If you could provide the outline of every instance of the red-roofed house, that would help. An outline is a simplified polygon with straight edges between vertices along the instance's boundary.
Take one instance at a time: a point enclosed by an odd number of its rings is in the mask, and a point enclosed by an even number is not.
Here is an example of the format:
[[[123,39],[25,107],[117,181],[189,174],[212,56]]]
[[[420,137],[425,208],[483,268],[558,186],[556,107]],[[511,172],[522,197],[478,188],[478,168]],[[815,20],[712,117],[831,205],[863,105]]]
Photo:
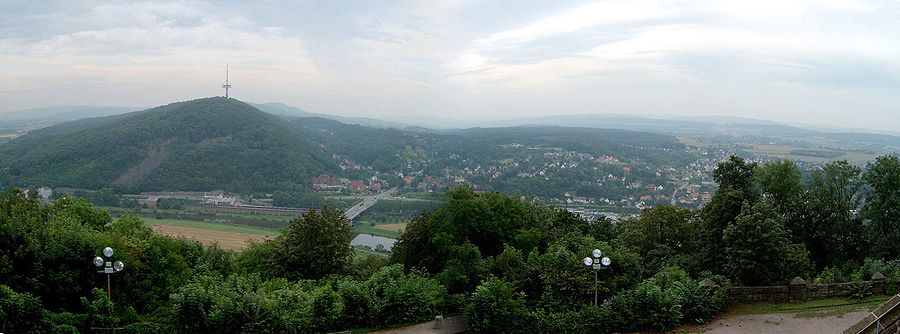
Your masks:
[[[351,181],[348,186],[349,191],[354,192],[360,192],[365,190],[368,188],[364,182],[360,180],[355,180],[357,181]]]

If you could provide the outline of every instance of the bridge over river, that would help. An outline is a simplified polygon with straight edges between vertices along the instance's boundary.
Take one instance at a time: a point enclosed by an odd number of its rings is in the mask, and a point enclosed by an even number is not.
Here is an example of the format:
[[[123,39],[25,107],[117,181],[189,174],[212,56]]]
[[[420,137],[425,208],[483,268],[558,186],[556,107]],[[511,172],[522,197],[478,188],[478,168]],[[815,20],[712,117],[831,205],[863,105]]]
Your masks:
[[[376,195],[366,197],[362,202],[352,207],[345,212],[346,217],[351,221],[370,208],[376,204],[379,199],[387,199],[391,197],[396,192],[398,188],[392,188]]]
[[[367,197],[360,203],[352,207],[345,212],[346,217],[352,222],[358,216],[376,204],[379,199],[386,199],[391,198],[393,194],[399,188],[392,188],[376,195]],[[364,234],[359,234],[351,241],[351,245],[356,246],[365,246],[374,249],[382,249],[388,251],[392,249],[396,239],[380,237]]]

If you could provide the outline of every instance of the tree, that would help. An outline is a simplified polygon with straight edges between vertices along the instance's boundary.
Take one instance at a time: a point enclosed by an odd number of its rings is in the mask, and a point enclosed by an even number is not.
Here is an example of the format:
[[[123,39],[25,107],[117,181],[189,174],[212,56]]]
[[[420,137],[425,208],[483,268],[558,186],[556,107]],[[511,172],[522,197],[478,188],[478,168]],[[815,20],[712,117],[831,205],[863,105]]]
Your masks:
[[[760,190],[765,197],[770,200],[776,210],[785,215],[790,214],[794,209],[800,200],[800,197],[803,191],[802,174],[797,164],[789,160],[779,160],[772,163],[768,163],[758,168],[756,175],[759,185]]]
[[[693,210],[680,208],[670,205],[663,205],[642,210],[641,218],[625,220],[621,225],[622,232],[619,237],[622,243],[634,249],[645,260],[647,271],[656,272],[671,264],[682,266],[692,262],[692,257],[696,255],[699,247],[699,241],[695,239],[698,228],[694,219],[695,214]]]
[[[817,268],[839,265],[854,258],[865,249],[864,232],[861,219],[856,213],[859,206],[862,183],[860,167],[852,166],[845,160],[829,163],[820,170],[811,172],[803,198],[803,208],[797,228],[792,231],[806,246],[812,254],[812,259]]]
[[[280,276],[293,280],[300,279],[318,279],[333,274],[343,272],[352,257],[353,253],[350,243],[353,237],[350,222],[340,209],[325,205],[318,211],[311,209],[304,214],[292,220],[289,226],[276,241],[273,269],[279,271]]]
[[[863,209],[863,216],[870,221],[873,243],[873,249],[878,257],[893,258],[900,257],[900,159],[896,156],[881,156],[870,166],[862,177],[871,190],[867,194],[866,203]]]
[[[727,244],[723,242],[723,231],[733,222],[740,213],[745,203],[751,205],[759,199],[759,195],[754,186],[754,174],[757,167],[756,163],[746,163],[741,157],[731,156],[728,161],[718,163],[717,168],[713,173],[714,180],[719,184],[719,188],[709,203],[701,210],[700,215],[702,227],[701,236],[703,243],[703,258],[705,262],[704,267],[717,270],[722,267],[725,261],[724,250]]]
[[[717,167],[713,172],[713,178],[719,185],[719,190],[734,191],[740,191],[744,193],[746,198],[751,199],[756,194],[754,177],[757,167],[757,163],[746,163],[743,158],[732,155],[727,161],[717,163]]]
[[[747,203],[734,223],[728,226],[723,233],[723,240],[726,245],[725,252],[726,258],[725,269],[729,275],[746,285],[770,285],[782,283],[794,276],[805,274],[809,267],[808,253],[802,245],[790,243],[788,231],[784,227],[784,219],[779,215],[775,211],[767,201],[763,201],[751,207]]]

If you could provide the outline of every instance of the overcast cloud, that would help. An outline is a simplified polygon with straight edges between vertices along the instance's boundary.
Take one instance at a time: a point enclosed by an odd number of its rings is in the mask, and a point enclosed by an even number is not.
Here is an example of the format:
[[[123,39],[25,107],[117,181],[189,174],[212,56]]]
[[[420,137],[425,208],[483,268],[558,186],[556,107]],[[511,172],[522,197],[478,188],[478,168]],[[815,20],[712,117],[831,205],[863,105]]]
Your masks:
[[[338,115],[394,118],[411,115],[451,118],[489,119],[561,114],[610,113],[657,116],[725,115],[767,119],[786,122],[896,130],[900,125],[900,1],[793,1],[747,0],[651,1],[306,1],[223,1],[129,2],[71,1],[0,1],[0,112],[55,105],[155,106],[171,102],[222,94],[225,63],[231,66],[232,97],[251,102],[282,102],[315,112]]]

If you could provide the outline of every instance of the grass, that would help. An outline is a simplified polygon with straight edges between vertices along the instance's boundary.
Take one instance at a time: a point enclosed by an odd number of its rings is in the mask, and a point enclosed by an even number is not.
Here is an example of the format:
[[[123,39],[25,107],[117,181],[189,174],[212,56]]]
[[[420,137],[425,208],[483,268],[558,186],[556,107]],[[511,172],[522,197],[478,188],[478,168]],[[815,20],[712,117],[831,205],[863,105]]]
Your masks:
[[[390,238],[399,238],[399,233],[392,231],[381,229],[371,226],[366,222],[362,222],[360,223],[354,223],[352,230],[353,232],[363,234],[369,234],[377,236],[385,237]]]
[[[381,257],[389,257],[389,253],[379,252],[370,249],[365,247],[361,247],[357,246],[358,247],[354,247],[354,257],[359,258],[366,256],[373,255]]]
[[[216,231],[241,233],[276,236],[280,234],[279,230],[261,227],[242,225],[210,222],[178,219],[166,219],[142,218],[146,225],[153,225],[157,224],[211,230]]]

